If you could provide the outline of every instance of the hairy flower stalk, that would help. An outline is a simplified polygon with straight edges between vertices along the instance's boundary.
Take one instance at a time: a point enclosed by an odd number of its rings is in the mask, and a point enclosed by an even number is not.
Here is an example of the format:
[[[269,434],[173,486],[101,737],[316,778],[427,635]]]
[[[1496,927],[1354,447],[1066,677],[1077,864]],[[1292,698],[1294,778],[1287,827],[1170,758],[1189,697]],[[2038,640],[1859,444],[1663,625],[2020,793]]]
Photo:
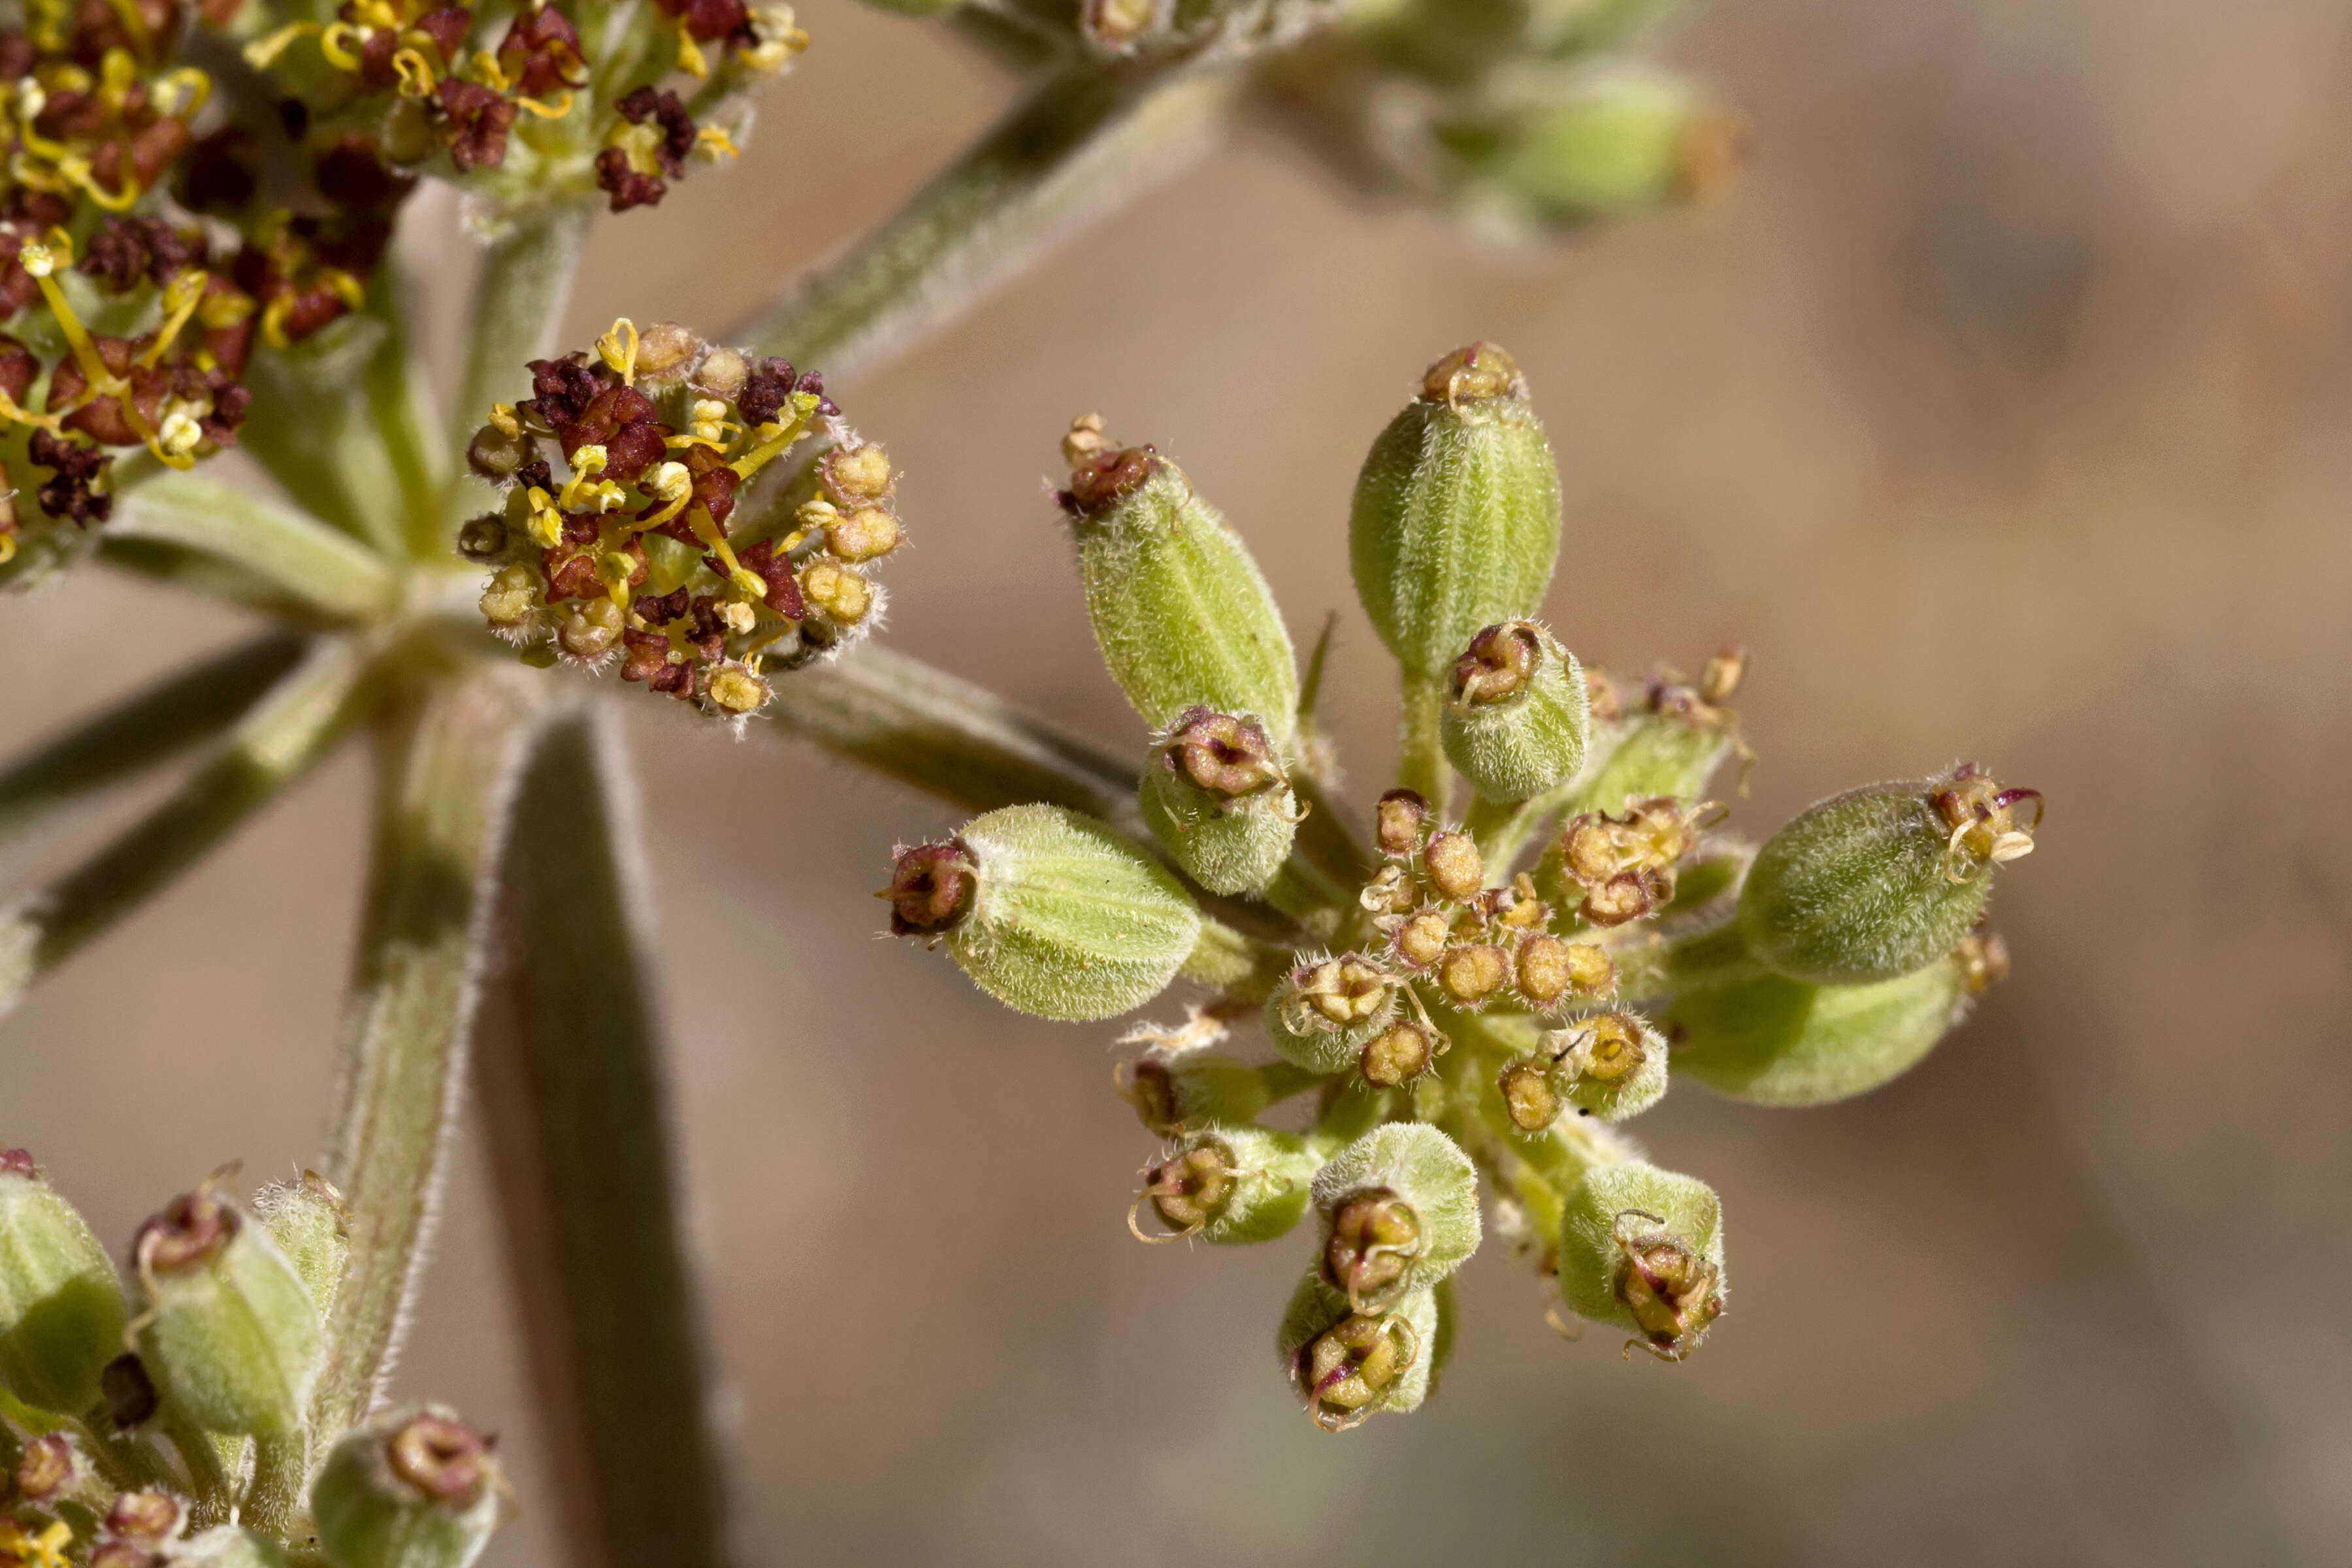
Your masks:
[[[1437,361],[1367,459],[1350,524],[1356,580],[1374,625],[1397,657],[1404,712],[1401,784],[1379,799],[1361,877],[1282,904],[1308,933],[1223,971],[1187,955],[1218,924],[1151,860],[1147,841],[1213,890],[1264,899],[1301,858],[1297,685],[1287,631],[1240,534],[1149,446],[1120,446],[1089,415],[1066,437],[1068,512],[1087,606],[1108,668],[1151,727],[1139,819],[1043,805],[991,812],[949,840],[899,850],[888,898],[894,932],[947,947],[984,991],[1040,1017],[1107,1017],[1191,979],[1206,989],[1179,1026],[1144,1026],[1126,1093],[1167,1149],[1149,1165],[1130,1221],[1148,1240],[1267,1241],[1318,1215],[1313,1261],[1276,1337],[1294,1389],[1318,1425],[1337,1431],[1423,1399],[1454,1270],[1480,1243],[1480,1189],[1514,1247],[1558,1282],[1560,1304],[1668,1362],[1689,1356],[1724,1310],[1720,1204],[1703,1183],[1649,1165],[1598,1125],[1626,1123],[1658,1103],[1677,1072],[1759,1104],[1810,1104],[1874,1088],[1916,1062],[2007,964],[1999,939],[1979,929],[1993,868],[2030,850],[2041,800],[1965,764],[1921,784],[1870,786],[1812,807],[1755,851],[1718,832],[1727,812],[1707,794],[1719,765],[1747,752],[1729,704],[1748,665],[1744,650],[1719,654],[1694,681],[1668,669],[1634,682],[1591,671],[1534,616],[1561,544],[1559,487],[1523,374],[1502,349],[1480,342]],[[1256,1064],[1218,1047],[1255,1016],[1277,1060]],[[1444,805],[1456,769],[1479,795],[1463,821]]]

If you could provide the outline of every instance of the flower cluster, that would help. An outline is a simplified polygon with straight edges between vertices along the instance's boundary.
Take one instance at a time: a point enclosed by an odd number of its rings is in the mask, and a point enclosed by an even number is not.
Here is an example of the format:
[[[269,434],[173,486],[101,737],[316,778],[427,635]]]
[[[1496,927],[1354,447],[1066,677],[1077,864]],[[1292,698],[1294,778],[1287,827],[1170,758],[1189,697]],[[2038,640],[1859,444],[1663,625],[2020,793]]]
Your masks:
[[[624,319],[587,352],[532,363],[533,396],[493,410],[467,452],[475,474],[503,488],[505,505],[465,525],[460,552],[494,570],[479,603],[488,625],[536,663],[569,662],[595,671],[617,661],[622,678],[735,720],[758,711],[772,695],[765,675],[838,650],[870,631],[882,613],[882,590],[867,574],[904,541],[892,500],[898,477],[882,447],[862,441],[826,396],[818,374],[706,342],[678,326],[660,324],[641,334]],[[814,435],[820,450],[799,466],[777,462]]]
[[[1533,614],[1562,544],[1557,470],[1516,364],[1483,342],[1441,359],[1370,451],[1350,512],[1355,586],[1403,679],[1402,781],[1377,802],[1368,843],[1348,826],[1311,728],[1283,617],[1239,537],[1163,457],[1108,441],[1091,416],[1064,443],[1074,476],[1063,493],[1099,649],[1153,736],[1129,830],[1049,805],[992,811],[944,842],[900,848],[888,890],[892,931],[943,947],[983,990],[1028,1014],[1079,1021],[1126,1013],[1182,977],[1206,989],[1181,1025],[1139,1026],[1127,1096],[1164,1148],[1148,1166],[1129,1222],[1145,1240],[1269,1241],[1312,1219],[1318,1237],[1276,1338],[1292,1387],[1318,1425],[1335,1430],[1420,1404],[1451,1329],[1449,1279],[1490,1226],[1553,1283],[1559,1310],[1623,1331],[1627,1346],[1679,1362],[1720,1319],[1727,1289],[1719,1199],[1703,1182],[1654,1165],[1621,1130],[1684,1078],[1759,1105],[1811,1105],[1869,1090],[1915,1065],[2006,969],[2006,951],[1983,924],[1993,870],[2032,850],[2041,799],[1964,763],[1930,777],[1864,786],[1816,804],[1758,846],[1726,835],[1709,784],[1727,763],[1752,760],[1730,706],[1748,658],[1727,649],[1693,681],[1668,668],[1634,682],[1588,670]],[[1274,1057],[1255,1061],[1219,1048],[1255,1015]],[[1458,778],[1476,798],[1450,808]]]
[[[496,200],[518,205],[591,188],[604,192],[613,212],[657,204],[693,156],[721,159],[738,150],[723,125],[698,123],[726,109],[748,82],[783,70],[808,42],[788,5],[751,6],[745,0],[658,0],[641,22],[601,23],[586,37],[572,10],[551,0],[509,11],[421,0],[344,0],[332,21],[292,20],[247,44],[246,58],[286,84],[311,137],[362,136],[387,162],[403,168],[436,166]],[[662,84],[681,74],[696,83],[690,101]]]

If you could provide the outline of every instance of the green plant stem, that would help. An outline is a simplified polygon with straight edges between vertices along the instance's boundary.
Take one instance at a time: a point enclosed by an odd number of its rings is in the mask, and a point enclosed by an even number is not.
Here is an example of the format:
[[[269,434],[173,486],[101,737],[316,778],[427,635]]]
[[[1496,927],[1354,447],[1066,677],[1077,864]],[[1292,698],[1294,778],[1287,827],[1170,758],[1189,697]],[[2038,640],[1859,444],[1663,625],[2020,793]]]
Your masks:
[[[1060,70],[856,248],[734,334],[763,353],[780,354],[838,379],[869,369],[1025,268],[1035,256],[1179,171],[1214,143],[1229,119],[1240,78],[1232,69],[1178,71],[1118,65],[1096,65]]]
[[[1425,798],[1440,819],[1444,817],[1449,773],[1443,748],[1441,725],[1445,693],[1442,680],[1407,680],[1402,690],[1398,772],[1399,787],[1415,791]]]
[[[289,1533],[293,1520],[306,1501],[309,1450],[306,1433],[299,1431],[287,1436],[255,1439],[253,1472],[240,1508],[240,1522],[264,1535],[281,1538]]]
[[[193,1420],[167,1405],[159,1424],[162,1431],[168,1437],[187,1471],[193,1493],[191,1503],[191,1525],[197,1530],[225,1521],[234,1504],[233,1489],[214,1438]]]
[[[464,364],[450,417],[451,449],[462,454],[495,403],[514,401],[529,392],[528,362],[552,353],[580,255],[594,210],[593,203],[574,202],[552,206],[518,220],[511,231],[485,248],[468,315]],[[412,517],[411,550],[422,560],[450,555],[453,542],[448,525],[462,517],[486,491],[476,489],[461,461],[438,510],[425,509]]]
[[[768,710],[781,729],[928,794],[974,811],[1029,801],[1057,805],[1087,813],[1148,842],[1137,804],[1137,768],[1017,710],[991,690],[879,645],[870,642],[842,659],[803,669],[776,682],[776,700]]]
[[[217,734],[245,714],[299,661],[307,641],[293,633],[273,632],[247,640],[163,679],[23,754],[0,773],[0,841],[16,838],[61,812],[111,788]]]
[[[632,790],[614,723],[603,707],[553,724],[522,775],[502,872],[498,919],[509,965],[487,985],[475,1064],[496,1169],[510,1274],[519,1292],[544,1436],[553,1454],[572,1568],[629,1568],[650,1563],[704,1568],[729,1561],[721,1446],[709,1423],[714,1385],[671,1142],[661,1035],[642,930],[651,902]]]
[[[1288,948],[1255,939],[1213,918],[1204,919],[1200,938],[1181,970],[1186,978],[1215,988],[1227,994],[1260,1003],[1268,998],[1292,964],[1292,952]]]
[[[176,878],[331,750],[362,703],[364,663],[357,648],[338,639],[314,644],[301,665],[238,724],[226,746],[152,812],[62,878],[0,914],[0,1014],[13,1007],[30,985]]]
[[[207,555],[265,582],[318,616],[337,620],[360,620],[381,615],[390,607],[395,591],[393,574],[383,560],[341,531],[299,513],[194,475],[172,474],[145,484],[124,500],[105,531],[108,544],[138,542]]]
[[[420,1271],[464,1068],[495,866],[519,750],[526,738],[535,689],[505,671],[482,671],[399,696],[375,723],[378,794],[370,879],[346,1017],[334,1117],[321,1171],[341,1188],[351,1214],[349,1262],[327,1323],[329,1353],[313,1402],[310,1429],[322,1448],[367,1413],[389,1363]]]

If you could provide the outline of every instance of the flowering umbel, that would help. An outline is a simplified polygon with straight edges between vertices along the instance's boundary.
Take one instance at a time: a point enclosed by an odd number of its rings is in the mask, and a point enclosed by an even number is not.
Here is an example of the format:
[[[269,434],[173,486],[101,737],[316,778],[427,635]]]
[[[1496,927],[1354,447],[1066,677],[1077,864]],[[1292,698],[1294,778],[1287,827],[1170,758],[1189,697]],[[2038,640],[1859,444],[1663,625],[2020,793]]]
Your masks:
[[[839,650],[867,634],[882,616],[883,592],[870,572],[904,540],[892,500],[898,477],[882,447],[861,440],[824,393],[821,376],[782,361],[707,343],[674,324],[639,331],[623,319],[589,351],[531,363],[532,397],[494,409],[468,449],[474,473],[503,489],[504,506],[467,522],[457,540],[463,554],[493,569],[479,603],[490,628],[519,646],[529,663],[568,662],[595,672],[618,664],[621,678],[736,721],[759,711],[772,697],[768,677]],[[813,439],[816,454],[794,465],[795,448]]]
[[[1668,668],[1630,680],[1584,667],[1535,616],[1562,544],[1562,509],[1549,447],[1516,362],[1482,342],[1440,359],[1367,460],[1352,513],[1354,577],[1406,691],[1402,785],[1380,797],[1368,843],[1341,817],[1280,615],[1240,535],[1154,447],[1110,443],[1089,416],[1066,437],[1068,512],[1090,616],[1110,672],[1153,730],[1137,816],[1181,882],[1135,837],[1060,806],[999,810],[947,840],[898,852],[891,930],[946,946],[982,989],[1024,1012],[1056,1019],[1103,1016],[1145,1003],[1181,976],[1209,990],[1181,1026],[1134,1030],[1146,1047],[1125,1092],[1166,1149],[1148,1166],[1129,1219],[1145,1239],[1263,1242],[1316,1215],[1318,1238],[1276,1339],[1290,1383],[1317,1425],[1335,1431],[1420,1405],[1452,1331],[1452,1273],[1479,1245],[1482,1186],[1494,1231],[1557,1286],[1560,1304],[1666,1362],[1688,1357],[1724,1311],[1721,1205],[1703,1182],[1655,1167],[1617,1128],[1657,1104],[1676,1072],[1758,1104],[1810,1105],[1869,1089],[1914,1065],[2007,967],[2005,949],[1981,924],[1993,870],[2031,849],[2042,802],[1964,763],[1922,783],[1876,785],[1822,802],[1757,848],[1726,835],[1709,785],[1723,762],[1749,755],[1730,707],[1748,656],[1727,648],[1692,679]],[[1215,1048],[1255,1015],[1277,1060],[1254,1064]],[[1456,769],[1477,791],[1459,818],[1444,805]]]

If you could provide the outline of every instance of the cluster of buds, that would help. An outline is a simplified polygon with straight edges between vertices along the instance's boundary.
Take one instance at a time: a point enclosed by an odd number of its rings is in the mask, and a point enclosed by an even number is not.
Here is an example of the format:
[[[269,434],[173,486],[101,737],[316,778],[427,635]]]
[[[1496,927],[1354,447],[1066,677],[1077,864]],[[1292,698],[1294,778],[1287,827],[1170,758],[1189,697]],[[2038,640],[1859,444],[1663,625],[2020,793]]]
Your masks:
[[[236,1202],[217,1174],[144,1222],[131,1247],[131,1293],[79,1213],[47,1183],[27,1152],[0,1150],[0,1386],[9,1398],[0,1445],[17,1457],[0,1490],[0,1563],[22,1568],[162,1568],[164,1563],[251,1568],[284,1563],[287,1540],[304,1542],[327,1568],[467,1568],[495,1527],[502,1486],[488,1441],[444,1410],[402,1413],[345,1435],[314,1429],[310,1407],[325,1359],[324,1322],[341,1284],[348,1251],[348,1217],[334,1188],[314,1174],[261,1189],[249,1206]],[[307,1507],[263,1509],[283,1521],[283,1540],[240,1524],[268,1489],[293,1483]]]
[[[1748,661],[1731,648],[1691,681],[1668,668],[1634,682],[1587,670],[1534,615],[1547,589],[1563,527],[1557,469],[1516,363],[1484,342],[1442,358],[1370,451],[1350,511],[1353,577],[1404,687],[1402,783],[1379,799],[1367,842],[1343,821],[1306,717],[1288,631],[1241,537],[1152,447],[1115,444],[1090,415],[1064,441],[1072,478],[1061,493],[1101,656],[1152,734],[1132,833],[1059,805],[1015,805],[984,815],[948,839],[898,849],[888,889],[892,931],[941,947],[989,994],[1037,1017],[1086,1021],[1127,1013],[1183,980],[1206,990],[1176,1027],[1141,1026],[1125,1094],[1163,1148],[1146,1166],[1128,1222],[1143,1239],[1255,1244],[1313,1223],[1317,1240],[1276,1338],[1290,1386],[1318,1426],[1336,1430],[1421,1404],[1451,1326],[1451,1275],[1480,1243],[1482,1193],[1492,1227],[1553,1285],[1556,1309],[1624,1331],[1627,1347],[1680,1362],[1720,1319],[1727,1288],[1719,1200],[1702,1181],[1657,1167],[1621,1130],[1683,1076],[1759,1105],[1817,1105],[1880,1086],[1917,1062],[2007,968],[2006,950],[1982,924],[1993,871],[2031,849],[2041,801],[1969,765],[1824,800],[1756,847],[1725,835],[1708,785],[1726,762],[1749,758],[1729,704]],[[1249,1018],[1261,1019],[1274,1057],[1255,1061],[1222,1047]],[[1454,774],[1476,793],[1456,815]]]
[[[387,162],[404,169],[436,168],[493,199],[519,205],[578,190],[602,190],[614,212],[657,204],[691,158],[723,159],[739,151],[720,120],[734,118],[742,88],[785,68],[808,42],[787,5],[751,5],[744,0],[659,0],[642,14],[597,21],[584,35],[575,5],[545,3],[488,10],[426,0],[344,0],[332,21],[294,20],[251,40],[244,49],[248,63],[271,72],[299,107],[312,136],[364,135]],[[686,98],[664,83],[682,76],[692,82]]]
[[[861,441],[825,395],[818,374],[704,342],[677,325],[659,324],[642,333],[623,319],[589,351],[532,363],[533,396],[493,410],[467,450],[473,473],[504,489],[504,506],[466,523],[457,540],[461,553],[492,570],[479,605],[491,629],[520,646],[526,662],[620,668],[621,677],[735,721],[759,711],[773,695],[766,675],[837,651],[867,633],[882,616],[882,591],[868,572],[904,541],[892,501],[898,478],[881,447]],[[795,467],[782,460],[813,436],[817,455]]]

